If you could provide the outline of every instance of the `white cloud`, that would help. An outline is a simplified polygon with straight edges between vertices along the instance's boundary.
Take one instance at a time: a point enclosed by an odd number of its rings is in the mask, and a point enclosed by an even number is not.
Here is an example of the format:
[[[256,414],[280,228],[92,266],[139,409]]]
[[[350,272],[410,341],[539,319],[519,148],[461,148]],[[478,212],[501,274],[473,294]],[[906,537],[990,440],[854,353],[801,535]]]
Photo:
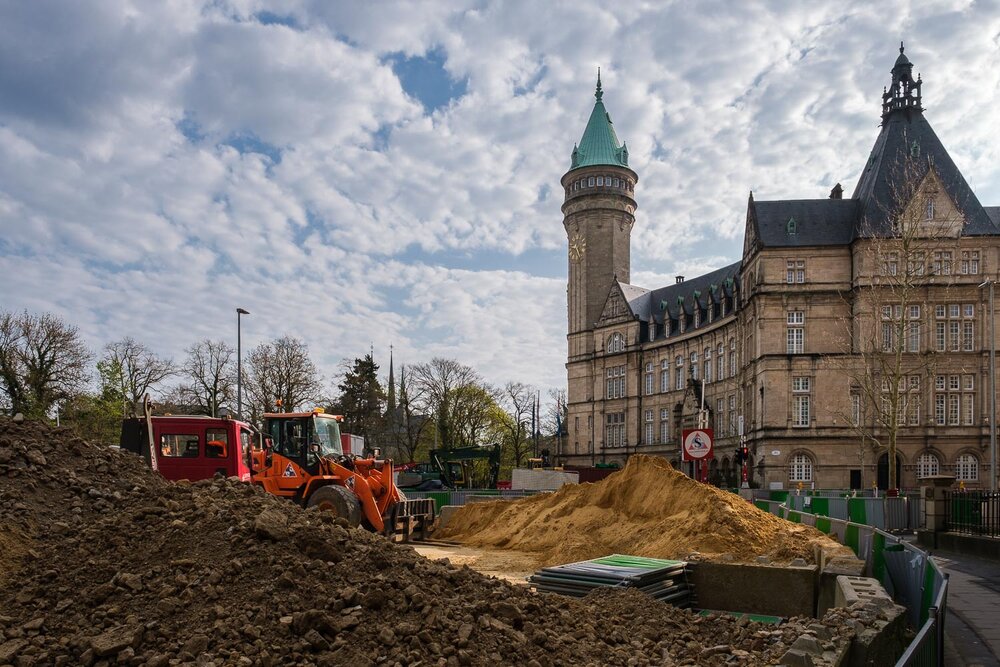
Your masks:
[[[476,366],[494,383],[516,378],[549,387],[563,382],[565,350],[565,248],[559,180],[591,110],[595,69],[602,65],[606,103],[639,175],[637,224],[633,233],[632,281],[650,288],[731,263],[739,253],[748,190],[759,199],[823,197],[838,180],[850,193],[878,130],[880,97],[901,37],[923,78],[928,118],[985,204],[1000,204],[1000,151],[991,124],[1000,82],[1000,12],[982,3],[954,2],[827,5],[716,2],[685,5],[574,3],[332,3],[315,0],[142,3],[123,1],[108,3],[20,3],[0,9],[0,269],[5,277],[2,307],[55,311],[81,326],[94,347],[129,333],[174,356],[201,335],[234,336],[232,312],[238,304],[254,313],[243,326],[248,344],[287,332],[304,337],[331,378],[339,359],[394,344],[403,362],[445,354]],[[420,55],[442,53],[448,77],[465,83],[465,95],[429,114],[392,71],[390,54]],[[539,256],[527,271],[520,258]]]

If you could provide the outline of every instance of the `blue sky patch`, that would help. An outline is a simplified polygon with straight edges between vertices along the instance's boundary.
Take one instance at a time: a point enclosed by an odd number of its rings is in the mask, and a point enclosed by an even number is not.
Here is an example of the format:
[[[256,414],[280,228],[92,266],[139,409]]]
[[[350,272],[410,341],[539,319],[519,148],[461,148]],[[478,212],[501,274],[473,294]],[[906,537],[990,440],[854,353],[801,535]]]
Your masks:
[[[392,54],[387,59],[407,94],[420,101],[428,112],[432,112],[449,104],[451,100],[459,98],[464,95],[467,89],[467,80],[454,81],[445,69],[446,56],[442,48],[435,48],[422,57],[407,57],[401,53]]]
[[[252,133],[234,135],[220,143],[234,148],[242,154],[253,153],[261,154],[267,156],[275,165],[281,163],[281,150],[277,147],[261,140]]]

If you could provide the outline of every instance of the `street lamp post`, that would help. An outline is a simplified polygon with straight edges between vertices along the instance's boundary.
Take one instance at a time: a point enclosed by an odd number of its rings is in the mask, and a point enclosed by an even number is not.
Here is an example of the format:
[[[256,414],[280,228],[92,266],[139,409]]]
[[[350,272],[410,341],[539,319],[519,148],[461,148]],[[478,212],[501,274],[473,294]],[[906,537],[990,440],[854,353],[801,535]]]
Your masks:
[[[990,488],[993,492],[997,490],[997,445],[996,422],[996,355],[995,332],[994,290],[995,282],[992,278],[982,283],[979,287],[989,286],[989,324],[990,346],[990,380],[989,384],[990,398]]]
[[[237,354],[238,358],[237,362],[238,366],[237,379],[237,419],[243,420],[242,409],[242,361],[241,338],[241,315],[250,315],[249,311],[242,308],[236,308],[238,324],[237,329]]]

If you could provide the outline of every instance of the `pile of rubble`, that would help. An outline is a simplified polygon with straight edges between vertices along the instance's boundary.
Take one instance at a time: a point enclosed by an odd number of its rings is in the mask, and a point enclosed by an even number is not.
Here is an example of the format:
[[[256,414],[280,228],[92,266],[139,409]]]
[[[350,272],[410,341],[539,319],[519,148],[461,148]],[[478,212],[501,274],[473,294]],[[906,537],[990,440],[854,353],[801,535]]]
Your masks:
[[[232,480],[218,479],[189,484],[165,482],[130,454],[85,443],[65,429],[0,419],[0,571],[9,579],[0,588],[0,665],[323,665],[519,665],[774,664],[800,636],[811,632],[832,651],[846,644],[853,629],[807,618],[775,628],[728,617],[703,618],[628,592],[603,592],[581,600],[542,594],[442,562],[427,561],[409,549],[347,525],[322,512],[308,511]]]

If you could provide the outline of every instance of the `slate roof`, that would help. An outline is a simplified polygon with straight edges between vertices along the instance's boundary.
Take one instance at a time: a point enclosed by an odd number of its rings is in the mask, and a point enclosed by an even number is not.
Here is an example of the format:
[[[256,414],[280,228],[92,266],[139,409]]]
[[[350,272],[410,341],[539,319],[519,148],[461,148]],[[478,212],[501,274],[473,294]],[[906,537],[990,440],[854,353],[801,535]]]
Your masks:
[[[765,247],[789,247],[843,245],[852,243],[859,202],[849,199],[805,199],[799,200],[760,201],[751,200],[751,215],[755,223],[756,236]]]
[[[993,224],[1000,228],[1000,206],[994,206],[990,207],[984,207],[984,209],[991,220],[992,220]]]
[[[620,143],[615,132],[611,118],[602,101],[603,94],[599,74],[595,96],[596,100],[594,108],[578,146],[574,147],[571,162],[571,170],[587,166],[606,165],[624,167],[628,168],[628,149],[624,144]]]

